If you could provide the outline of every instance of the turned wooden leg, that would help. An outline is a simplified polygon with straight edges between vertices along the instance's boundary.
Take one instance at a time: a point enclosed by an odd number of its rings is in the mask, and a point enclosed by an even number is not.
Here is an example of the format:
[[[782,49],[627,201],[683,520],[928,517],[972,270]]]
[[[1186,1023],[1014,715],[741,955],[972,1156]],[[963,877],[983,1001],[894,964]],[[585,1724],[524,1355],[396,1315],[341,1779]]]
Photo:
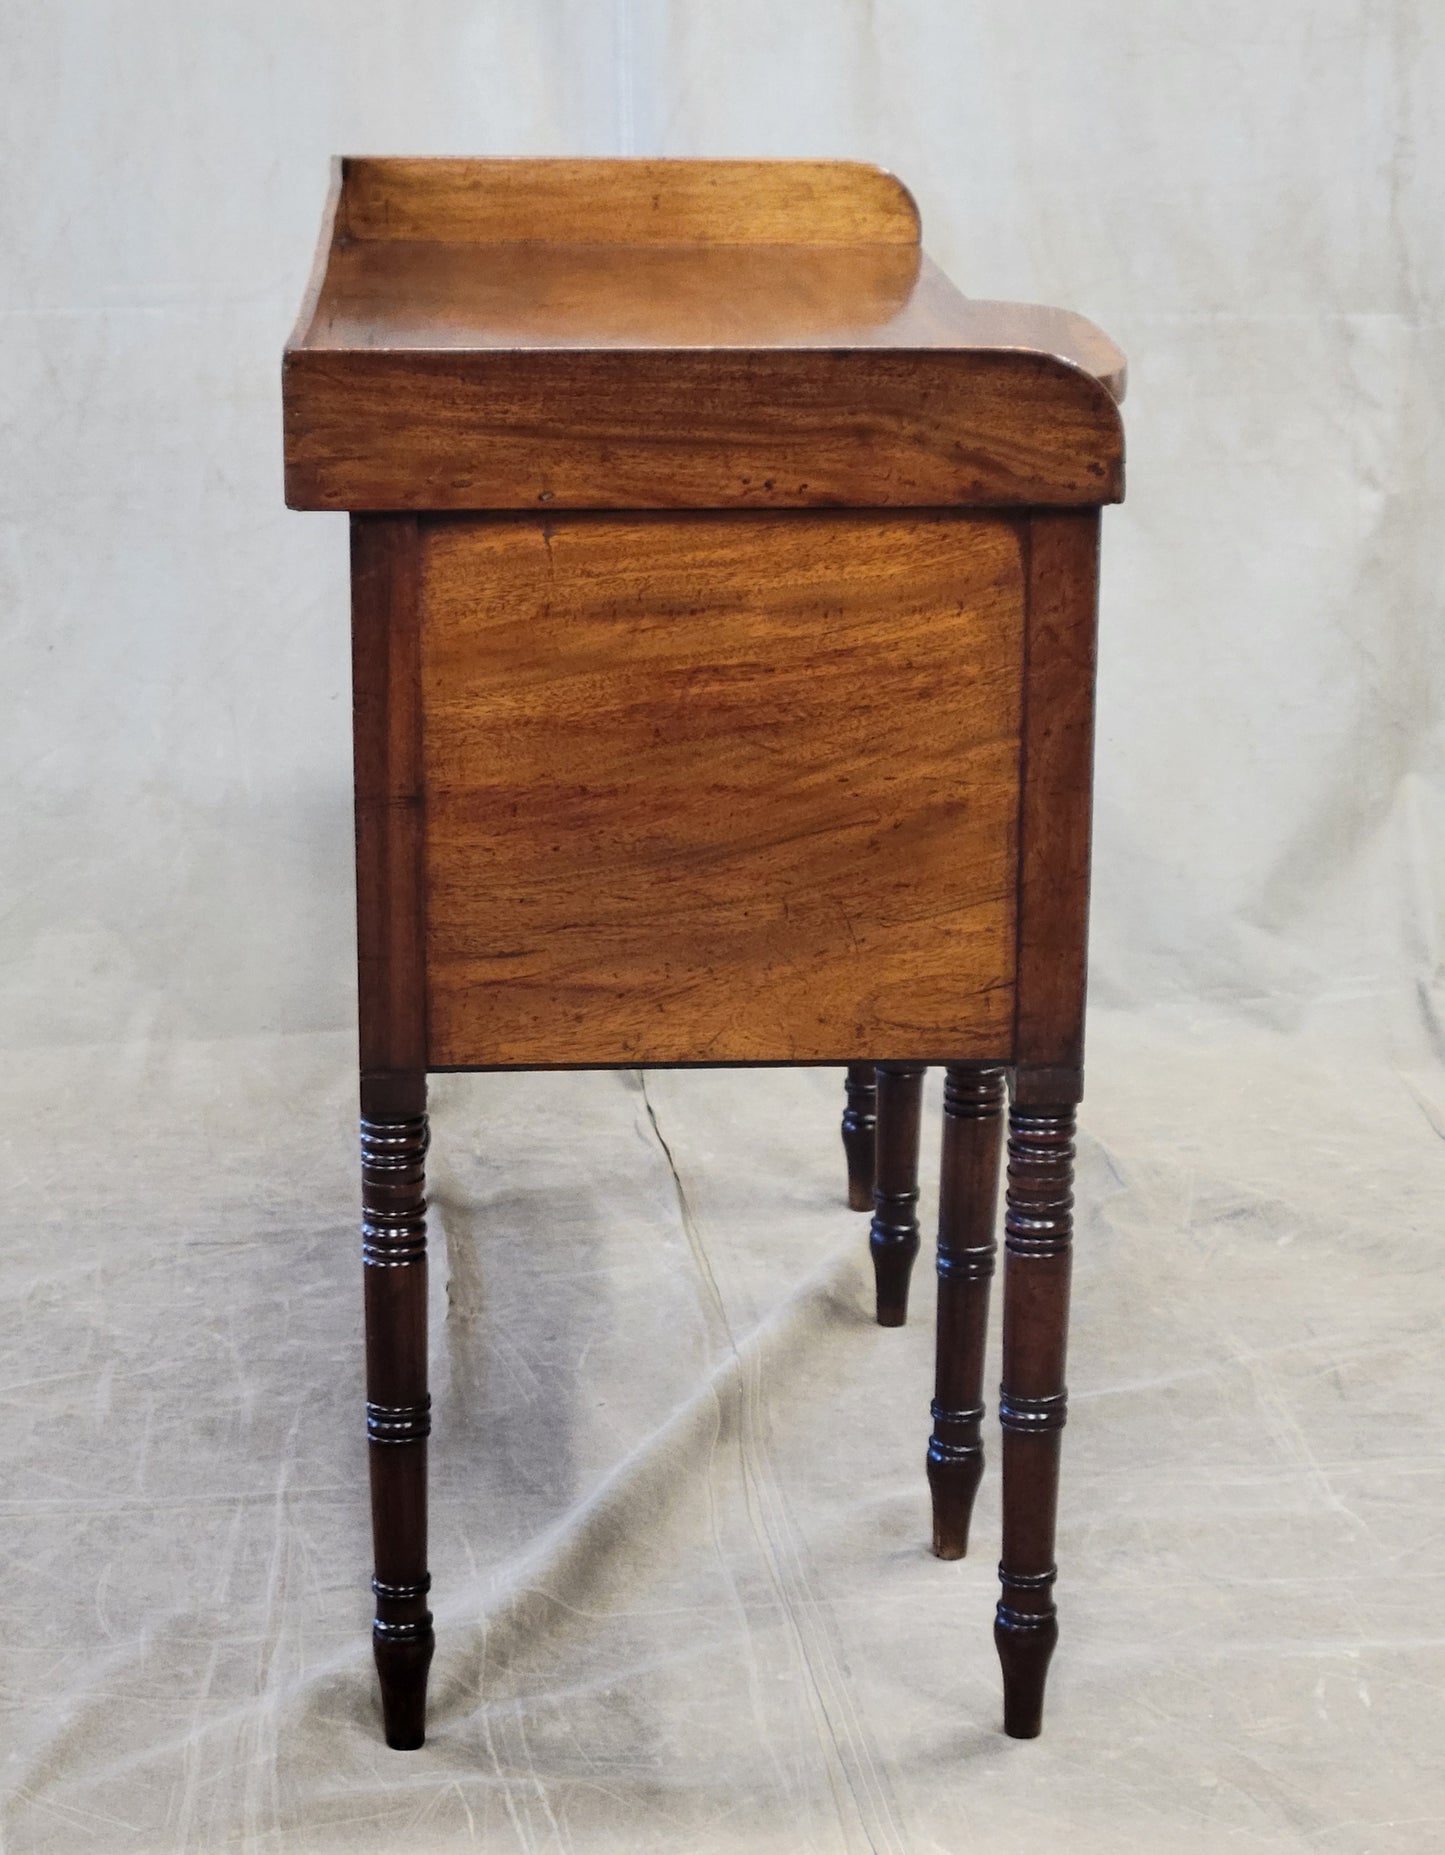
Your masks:
[[[937,1257],[938,1289],[935,1391],[927,1465],[933,1508],[933,1550],[940,1558],[957,1559],[966,1554],[973,1505],[983,1472],[983,1382],[990,1283],[995,1267],[999,1148],[1006,1073],[1000,1068],[978,1068],[953,1064],[946,1069]]]
[[[848,1064],[845,1082],[845,1107],[841,1127],[848,1172],[848,1200],[850,1209],[861,1212],[872,1210],[874,1182],[877,1088],[875,1068],[871,1063]]]
[[[402,1118],[369,1117],[364,1095],[361,1128],[368,1432],[374,1545],[376,1610],[373,1635],[387,1745],[400,1750],[419,1748],[424,1741],[426,1688],[434,1641],[428,1601],[426,1440],[430,1430],[430,1401],[427,1389],[427,1285],[424,1172],[428,1133],[425,1112]]]
[[[893,1328],[905,1324],[911,1271],[920,1243],[917,1214],[921,1100],[925,1070],[921,1065],[882,1063],[877,1065],[877,1123],[874,1191],[870,1243],[876,1281],[876,1316],[879,1324]]]
[[[1003,1432],[1003,1553],[995,1638],[1003,1670],[1005,1732],[1016,1738],[1032,1738],[1040,1732],[1045,1682],[1058,1631],[1052,1592],[1061,1435],[1066,1416],[1065,1361],[1071,1256],[1075,1109],[1071,1106],[1016,1106],[1010,1110],[1006,1201],[1003,1366],[999,1413]]]

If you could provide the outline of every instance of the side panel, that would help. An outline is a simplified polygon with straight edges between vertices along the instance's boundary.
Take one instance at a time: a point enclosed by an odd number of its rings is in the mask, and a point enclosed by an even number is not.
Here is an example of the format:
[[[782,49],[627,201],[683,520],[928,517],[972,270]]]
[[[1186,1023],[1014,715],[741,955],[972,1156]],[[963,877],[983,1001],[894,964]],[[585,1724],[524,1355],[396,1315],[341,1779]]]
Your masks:
[[[1009,519],[938,514],[482,517],[426,522],[421,529],[428,1009],[430,1067],[1008,1056],[1013,1032],[1025,565],[1019,525]]]

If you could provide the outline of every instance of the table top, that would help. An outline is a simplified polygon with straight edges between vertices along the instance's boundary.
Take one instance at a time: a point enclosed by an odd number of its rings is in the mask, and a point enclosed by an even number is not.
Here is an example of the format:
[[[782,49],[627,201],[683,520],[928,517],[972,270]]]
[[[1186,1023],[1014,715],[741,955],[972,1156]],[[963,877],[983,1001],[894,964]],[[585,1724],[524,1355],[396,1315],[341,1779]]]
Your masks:
[[[339,163],[312,283],[287,352],[288,500],[301,507],[605,506],[1114,500],[1118,495],[1125,357],[1091,322],[1062,310],[965,298],[920,250],[918,214],[906,187],[879,169],[846,162],[352,160]],[[860,415],[897,454],[882,472],[839,455]],[[656,453],[651,479],[630,463],[609,482],[603,456],[642,442]],[[662,455],[685,439],[689,406],[698,414],[686,470]],[[519,429],[533,440],[530,460],[519,456]],[[432,431],[403,431],[408,412]]]

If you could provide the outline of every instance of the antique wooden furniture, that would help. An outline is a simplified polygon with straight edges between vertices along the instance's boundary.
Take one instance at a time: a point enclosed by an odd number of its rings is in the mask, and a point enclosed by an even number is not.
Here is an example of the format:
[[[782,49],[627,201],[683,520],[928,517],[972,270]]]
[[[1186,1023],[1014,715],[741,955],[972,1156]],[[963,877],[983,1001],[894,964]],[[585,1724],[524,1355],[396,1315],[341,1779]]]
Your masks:
[[[901,1323],[918,1239],[916,1161],[922,1064],[947,1065],[937,1382],[928,1459],[939,1554],[962,1554],[981,1464],[983,1341],[1005,1076],[1011,1078],[1003,1372],[1004,1542],[997,1630],[1009,1733],[1035,1734],[1056,1627],[1051,1588],[1069,1265],[1072,1135],[1081,1079],[1099,508],[1121,496],[1120,355],[1092,326],[1059,311],[964,300],[920,253],[914,202],[890,175],[844,162],[350,160],[339,165],[315,273],[284,367],[286,486],[293,508],[351,511],[363,1224],[378,1665],[388,1743],[420,1745],[432,1632],[427,1593],[424,1153],[428,1070],[740,1063],[855,1065],[855,1188],[862,1195],[872,1065],[878,1065],[873,1236],[880,1321]]]

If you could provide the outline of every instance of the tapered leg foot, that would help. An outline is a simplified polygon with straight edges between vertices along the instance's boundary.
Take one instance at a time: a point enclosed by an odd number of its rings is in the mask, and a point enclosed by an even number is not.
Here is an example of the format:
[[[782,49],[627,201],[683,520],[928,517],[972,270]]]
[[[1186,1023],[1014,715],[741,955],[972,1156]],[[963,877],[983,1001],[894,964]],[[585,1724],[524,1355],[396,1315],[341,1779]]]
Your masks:
[[[1003,1671],[1005,1731],[1013,1737],[1034,1738],[1041,1728],[1045,1682],[1058,1631],[1052,1592],[1061,1435],[1068,1407],[1064,1376],[1072,1241],[1074,1107],[1016,1106],[1010,1111],[1005,1229],[1004,1358],[999,1414],[1003,1433],[1003,1554],[995,1639]]]
[[[930,1441],[927,1464],[932,1510],[932,1549],[935,1556],[950,1561],[962,1559],[967,1553],[972,1516],[977,1493],[982,1481],[984,1464],[982,1448],[969,1451],[965,1445],[952,1454],[935,1438]]]
[[[427,1675],[434,1646],[427,1566],[427,1439],[430,1429],[426,1347],[427,1286],[424,1169],[428,1133],[425,1114],[368,1117],[365,1087],[361,1125],[368,1435],[375,1571],[372,1583],[376,1601],[373,1643],[381,1693],[386,1743],[398,1750],[416,1749],[424,1742]],[[424,1078],[417,1078],[416,1097],[425,1104]]]
[[[911,1273],[920,1243],[917,1213],[921,1099],[925,1069],[920,1065],[878,1064],[876,1157],[870,1247],[875,1273],[877,1322],[893,1328],[905,1324]]]
[[[845,1082],[845,1107],[841,1127],[848,1172],[848,1200],[850,1209],[860,1212],[872,1211],[874,1183],[877,1088],[874,1064],[869,1063],[848,1064]]]
[[[425,1632],[411,1638],[398,1639],[377,1634],[381,1626],[373,1625],[373,1647],[379,1682],[386,1744],[394,1750],[415,1750],[424,1744],[428,1673],[434,1649],[429,1617]]]
[[[1016,1612],[1000,1604],[995,1622],[994,1638],[1002,1669],[1004,1702],[1004,1730],[1008,1736],[1025,1740],[1040,1736],[1047,1672],[1058,1638],[1058,1626],[1052,1603],[1048,1599],[1047,1614]]]
[[[966,1555],[973,1506],[983,1473],[983,1383],[989,1296],[996,1255],[995,1226],[1005,1074],[1002,1068],[948,1065],[945,1080],[937,1265],[939,1279],[935,1392],[927,1464],[933,1511],[933,1551],[944,1560]]]

